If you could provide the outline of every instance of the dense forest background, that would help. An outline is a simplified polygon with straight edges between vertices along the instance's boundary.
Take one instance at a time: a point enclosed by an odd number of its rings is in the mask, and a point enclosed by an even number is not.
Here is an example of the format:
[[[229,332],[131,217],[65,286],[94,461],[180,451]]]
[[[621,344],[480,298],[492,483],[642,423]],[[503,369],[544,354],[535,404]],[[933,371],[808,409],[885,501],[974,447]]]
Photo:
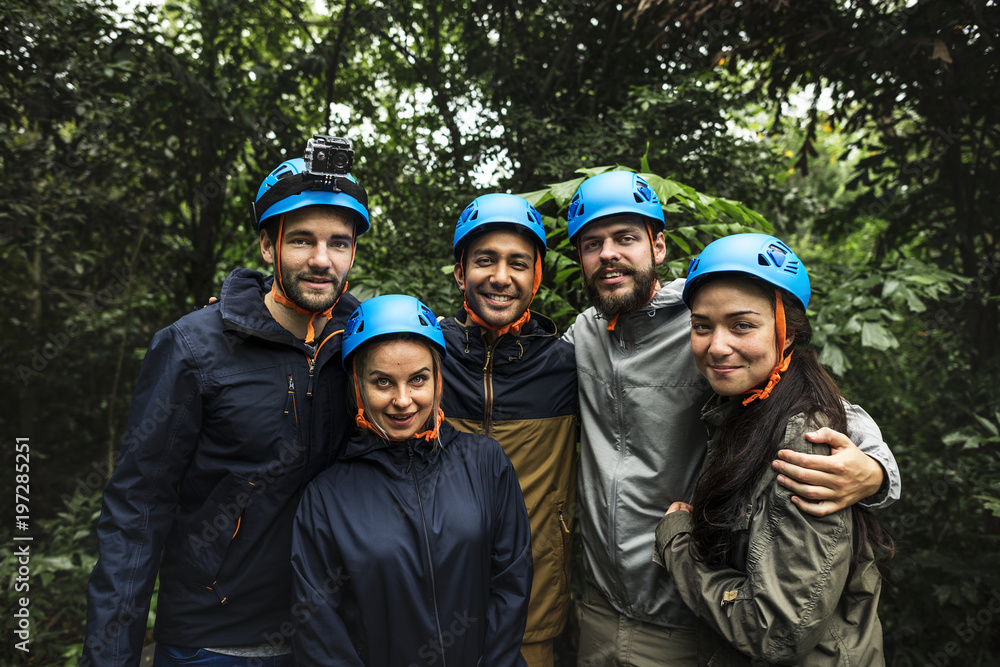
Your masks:
[[[875,416],[901,465],[904,499],[878,514],[898,544],[880,604],[889,665],[994,665],[1000,663],[1000,349],[998,214],[1000,210],[1000,7],[995,0],[436,0],[272,0],[185,0],[124,8],[105,0],[6,0],[0,10],[0,250],[5,288],[0,295],[1,564],[3,609],[16,609],[15,438],[30,441],[31,653],[15,651],[14,618],[5,613],[3,664],[73,664],[81,649],[87,577],[96,557],[94,529],[100,491],[114,462],[144,348],[155,331],[208,301],[234,266],[262,266],[246,209],[263,176],[287,156],[299,156],[314,131],[347,136],[357,151],[354,173],[371,195],[373,230],[361,239],[350,287],[361,298],[394,291],[416,294],[442,315],[459,306],[449,264],[452,229],[461,209],[478,194],[501,190],[529,195],[539,205],[551,232],[545,282],[535,306],[565,326],[584,303],[575,256],[562,231],[567,200],[583,175],[618,165],[654,175],[668,214],[671,254],[663,275],[682,276],[688,259],[714,237],[742,229],[772,229],[804,256],[816,291],[810,310],[823,358],[848,396]],[[574,664],[570,633],[559,645],[559,665]]]

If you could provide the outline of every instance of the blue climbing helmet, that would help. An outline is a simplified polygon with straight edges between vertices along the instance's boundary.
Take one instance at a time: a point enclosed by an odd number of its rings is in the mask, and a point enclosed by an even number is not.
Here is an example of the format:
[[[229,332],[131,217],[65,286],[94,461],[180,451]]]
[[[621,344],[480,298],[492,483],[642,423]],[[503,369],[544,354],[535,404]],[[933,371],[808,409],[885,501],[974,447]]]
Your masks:
[[[367,193],[350,173],[338,174],[317,173],[309,171],[303,158],[295,158],[283,162],[264,179],[259,188],[255,200],[251,205],[251,215],[255,230],[259,232],[263,224],[272,217],[306,207],[316,205],[335,206],[347,209],[356,214],[355,237],[362,235],[370,228]]]
[[[413,296],[395,294],[378,296],[361,303],[353,313],[345,326],[342,345],[342,362],[345,370],[350,370],[350,357],[359,347],[376,339],[391,339],[402,334],[412,334],[425,338],[440,354],[443,359],[446,355],[445,342],[443,333],[436,317],[429,308]]]
[[[585,225],[598,219],[613,215],[633,213],[642,216],[651,222],[651,229],[654,235],[664,230],[665,224],[664,213],[657,195],[649,184],[637,174],[629,171],[609,171],[591,177],[584,181],[577,190],[570,203],[567,217],[569,241],[575,245],[577,235]]]
[[[805,310],[808,306],[811,290],[808,274],[802,262],[786,244],[774,236],[756,233],[743,233],[717,239],[704,248],[700,255],[691,260],[682,297],[689,309],[694,290],[709,274],[734,273],[752,276],[789,292],[801,303]]]
[[[464,249],[474,237],[487,232],[505,228],[521,231],[527,231],[543,258],[546,251],[546,234],[540,213],[526,200],[520,196],[504,193],[494,193],[477,197],[464,209],[456,224],[453,243],[453,252],[456,262],[460,260]]]

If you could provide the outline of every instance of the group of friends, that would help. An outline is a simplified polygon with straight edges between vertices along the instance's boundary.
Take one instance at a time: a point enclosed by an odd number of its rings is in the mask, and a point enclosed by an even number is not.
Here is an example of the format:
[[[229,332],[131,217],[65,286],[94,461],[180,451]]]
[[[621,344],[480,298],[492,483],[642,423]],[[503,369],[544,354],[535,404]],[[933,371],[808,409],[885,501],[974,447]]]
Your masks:
[[[631,171],[610,171],[585,179],[568,206],[568,237],[577,250],[591,306],[560,336],[551,320],[529,308],[540,284],[547,237],[540,213],[523,198],[502,192],[478,197],[463,210],[454,231],[454,277],[465,301],[454,316],[440,319],[413,295],[381,295],[360,303],[346,290],[358,240],[370,227],[367,193],[347,169],[319,170],[307,156],[288,160],[263,179],[251,215],[271,277],[241,267],[227,277],[218,301],[158,331],[147,350],[132,402],[126,441],[106,490],[98,526],[99,557],[88,586],[87,628],[81,665],[139,665],[157,576],[154,665],[552,666],[555,642],[574,608],[579,622],[578,665],[883,665],[877,559],[892,546],[870,512],[900,497],[899,470],[875,423],[862,409],[846,402],[810,347],[809,276],[797,255],[781,240],[758,233],[718,238],[692,261],[687,278],[661,284],[656,268],[667,258],[663,207],[649,184]],[[569,589],[573,523],[580,523],[584,587],[574,597]]]

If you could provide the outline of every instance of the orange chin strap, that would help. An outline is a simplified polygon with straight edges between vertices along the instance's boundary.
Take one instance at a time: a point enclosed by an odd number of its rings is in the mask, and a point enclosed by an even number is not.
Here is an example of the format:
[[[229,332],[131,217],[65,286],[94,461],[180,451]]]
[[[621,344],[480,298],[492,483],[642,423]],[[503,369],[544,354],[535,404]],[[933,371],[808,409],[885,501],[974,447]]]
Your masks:
[[[745,392],[750,395],[741,402],[745,406],[757,399],[763,400],[767,398],[781,378],[780,374],[788,369],[792,355],[792,351],[788,352],[787,356],[784,356],[786,333],[785,313],[781,294],[779,290],[775,288],[776,302],[775,308],[777,353],[778,362],[771,372],[767,385],[762,389],[755,389]]]
[[[529,300],[529,306],[516,321],[500,327],[492,326],[479,317],[470,306],[467,299],[463,297],[463,306],[470,320],[475,324],[494,332],[498,337],[512,331],[516,333],[530,320],[530,305],[540,285],[542,270],[540,254],[536,248],[531,302]],[[464,248],[459,263],[464,282]]]
[[[438,438],[441,423],[446,419],[443,410],[439,407],[435,416],[433,428],[411,435],[410,438],[402,439],[391,438],[378,426],[368,421],[364,416],[364,410],[354,360],[352,358],[352,375],[354,379],[354,391],[358,410],[355,416],[355,423],[359,428],[368,429],[380,437],[392,442],[403,442],[408,439],[423,439],[428,442]],[[442,378],[439,372],[436,390],[436,398],[440,398],[442,387]]]
[[[285,296],[280,263],[283,229],[285,214],[281,214],[279,221],[278,236],[275,246],[275,270],[276,278],[272,285],[271,295],[275,301],[301,315],[310,315],[307,328],[306,344],[312,344],[315,338],[314,321],[318,315],[324,319],[329,318],[339,299],[346,291],[348,283],[346,279],[340,293],[331,307],[321,312],[307,310],[299,306]],[[356,250],[356,237],[352,242],[352,253],[351,264],[353,264],[354,254]],[[279,293],[278,286],[281,288]]]

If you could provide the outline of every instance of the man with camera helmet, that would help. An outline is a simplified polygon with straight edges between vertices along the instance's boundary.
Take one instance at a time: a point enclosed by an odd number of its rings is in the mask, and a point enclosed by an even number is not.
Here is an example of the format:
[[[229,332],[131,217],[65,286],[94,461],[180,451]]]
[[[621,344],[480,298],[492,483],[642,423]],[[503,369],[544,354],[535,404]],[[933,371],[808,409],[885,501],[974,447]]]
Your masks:
[[[465,300],[457,315],[442,322],[448,354],[444,359],[442,407],[448,420],[456,429],[495,437],[507,454],[518,476],[531,524],[534,577],[521,653],[530,667],[553,665],[553,640],[564,629],[569,609],[569,550],[575,492],[574,456],[577,437],[577,378],[572,347],[557,337],[554,322],[528,309],[539,285],[547,240],[540,215],[526,200],[512,194],[496,193],[478,197],[463,211],[456,225],[453,245],[455,278]]]
[[[87,628],[81,665],[138,665],[157,572],[160,580],[154,633],[157,665],[291,665],[291,525],[300,494],[308,482],[334,460],[354,425],[348,414],[338,332],[359,302],[345,291],[358,237],[370,227],[366,193],[349,173],[353,152],[346,140],[318,135],[309,141],[305,157],[285,161],[263,180],[251,210],[263,260],[274,267],[273,277],[240,267],[226,278],[219,302],[187,315],[156,334],[148,348],[136,386],[118,464],[106,488],[97,529],[100,556],[89,582]],[[329,585],[342,585],[334,572]]]

